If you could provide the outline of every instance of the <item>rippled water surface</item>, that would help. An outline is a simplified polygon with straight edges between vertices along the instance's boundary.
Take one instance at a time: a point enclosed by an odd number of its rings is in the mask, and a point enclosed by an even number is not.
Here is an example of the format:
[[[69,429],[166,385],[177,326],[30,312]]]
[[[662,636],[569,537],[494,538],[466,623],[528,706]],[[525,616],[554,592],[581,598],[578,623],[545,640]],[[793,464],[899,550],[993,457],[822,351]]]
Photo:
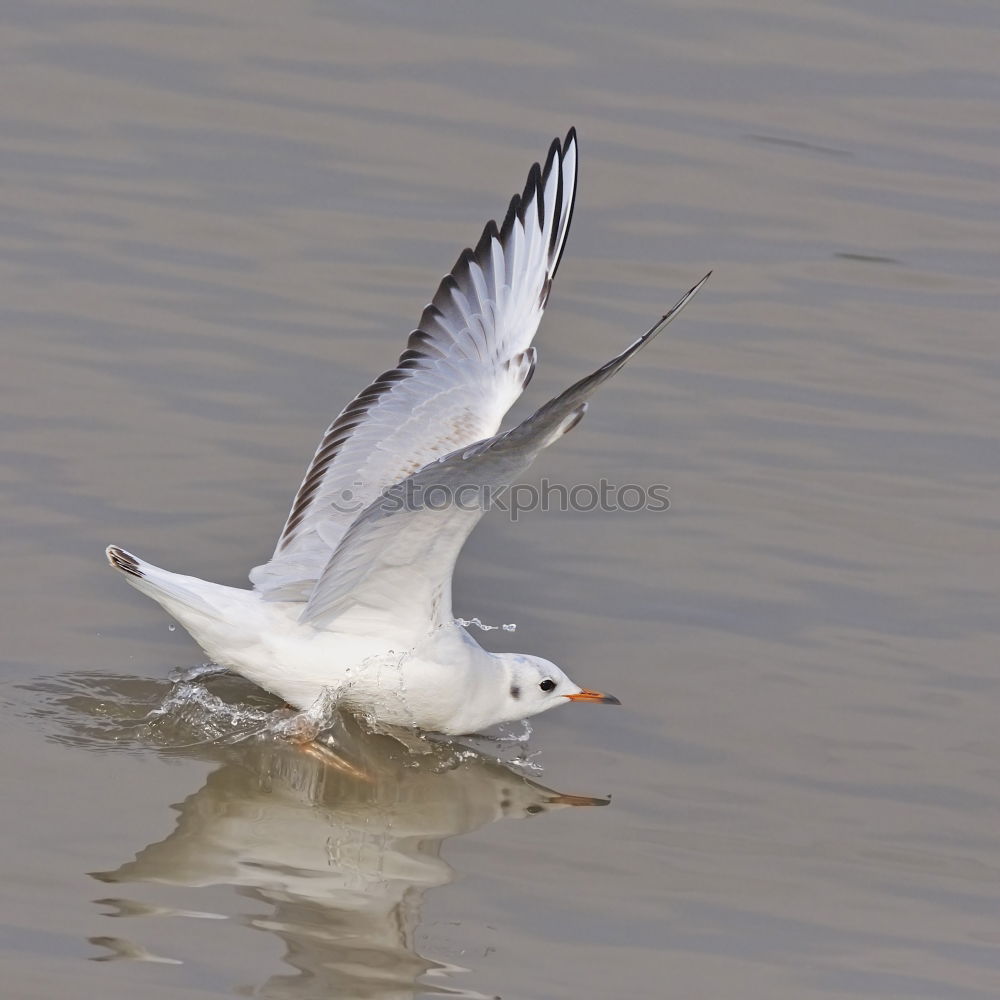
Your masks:
[[[0,266],[3,570],[4,993],[12,997],[327,997],[684,998],[993,1000],[1000,992],[1000,513],[1000,282],[1000,9],[988,2],[569,3],[74,2],[17,0],[0,5]],[[540,364],[520,414],[612,355],[711,267],[714,279],[676,325],[595,398],[587,419],[532,470],[556,483],[668,484],[668,512],[490,515],[472,539],[458,570],[456,612],[519,628],[479,636],[487,646],[541,653],[625,705],[565,708],[535,720],[529,741],[410,747],[347,727],[334,751],[305,752],[260,732],[281,706],[228,678],[171,686],[170,672],[202,662],[196,646],[103,564],[102,547],[114,541],[168,567],[236,585],[269,552],[321,428],[368,379],[392,362],[443,272],[522,183],[528,166],[572,123],[581,133],[581,174],[574,228],[539,340]]]

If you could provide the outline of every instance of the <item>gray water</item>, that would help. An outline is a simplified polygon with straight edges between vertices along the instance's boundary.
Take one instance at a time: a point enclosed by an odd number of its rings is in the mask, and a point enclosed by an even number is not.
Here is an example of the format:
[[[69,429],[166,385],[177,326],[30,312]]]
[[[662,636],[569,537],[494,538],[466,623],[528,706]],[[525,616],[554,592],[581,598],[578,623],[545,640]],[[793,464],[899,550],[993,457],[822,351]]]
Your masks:
[[[4,995],[18,998],[347,997],[660,998],[990,1000],[1000,994],[999,336],[1000,12],[994,3],[956,2],[569,3],[46,2],[13,0],[0,6],[0,276],[4,625],[2,695]],[[113,541],[170,568],[236,585],[269,551],[325,422],[396,355],[440,277],[569,124],[581,133],[580,190],[572,234],[539,340],[540,362],[521,414],[618,351],[710,267],[716,274],[680,320],[598,396],[582,426],[544,455],[530,481],[669,484],[668,512],[492,515],[477,529],[458,568],[457,613],[519,628],[480,636],[489,646],[544,654],[625,704],[565,708],[536,720],[528,744],[418,753],[359,736],[356,773],[277,744],[229,738],[226,719],[191,710],[145,719],[171,693],[170,671],[202,662],[194,643],[104,565],[102,547]],[[207,682],[217,697],[263,714],[275,707],[244,684]]]

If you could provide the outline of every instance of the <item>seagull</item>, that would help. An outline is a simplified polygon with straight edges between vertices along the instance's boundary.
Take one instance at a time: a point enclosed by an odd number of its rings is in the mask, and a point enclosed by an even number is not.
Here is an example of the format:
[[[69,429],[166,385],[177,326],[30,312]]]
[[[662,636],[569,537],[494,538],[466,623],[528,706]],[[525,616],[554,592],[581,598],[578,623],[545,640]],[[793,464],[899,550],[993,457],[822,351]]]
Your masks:
[[[271,559],[250,571],[251,590],[234,588],[163,570],[114,545],[105,550],[109,561],[135,588],[155,600],[185,628],[215,664],[242,676],[303,712],[328,703],[376,723],[453,735],[470,734],[576,702],[620,704],[616,697],[576,685],[557,665],[537,655],[486,652],[453,616],[452,577],[459,551],[496,493],[512,484],[542,451],[580,423],[590,395],[660,333],[704,285],[707,274],[631,346],[502,434],[501,420],[531,379],[538,357],[532,344],[565,246],[575,201],[578,150],[574,129],[551,143],[544,165],[533,164],[522,193],[514,195],[501,225],[490,220],[474,249],[465,249],[428,304],[395,367],[381,374],[343,410],[326,431],[299,488]]]

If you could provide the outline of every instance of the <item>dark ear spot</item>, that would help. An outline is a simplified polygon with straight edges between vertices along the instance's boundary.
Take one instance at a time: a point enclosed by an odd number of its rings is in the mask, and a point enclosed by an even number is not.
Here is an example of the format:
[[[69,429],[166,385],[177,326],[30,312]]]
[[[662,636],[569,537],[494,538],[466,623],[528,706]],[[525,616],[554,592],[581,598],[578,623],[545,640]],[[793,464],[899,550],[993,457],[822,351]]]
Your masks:
[[[519,686],[515,684],[511,686],[510,691],[510,696],[515,700],[520,698],[521,691]]]

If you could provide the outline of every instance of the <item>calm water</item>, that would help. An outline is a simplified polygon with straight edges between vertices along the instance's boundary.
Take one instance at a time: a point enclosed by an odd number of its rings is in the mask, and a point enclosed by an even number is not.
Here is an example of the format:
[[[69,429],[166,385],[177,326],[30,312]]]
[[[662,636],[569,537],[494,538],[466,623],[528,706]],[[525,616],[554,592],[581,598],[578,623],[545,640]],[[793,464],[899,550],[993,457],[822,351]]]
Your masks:
[[[1000,304],[1000,13],[995,3],[769,0],[748,8],[701,3],[429,3],[11,2],[0,5],[0,271],[4,653],[2,727],[5,995],[32,998],[359,997],[400,1000],[438,993],[517,998],[926,998],[990,1000],[1000,994],[1000,512],[999,308]],[[201,662],[197,647],[102,563],[112,540],[171,568],[235,584],[270,551],[306,462],[327,419],[396,355],[440,276],[570,123],[581,131],[581,183],[574,228],[539,341],[541,361],[522,413],[614,353],[711,266],[713,281],[671,330],[597,397],[585,422],[535,467],[553,482],[667,483],[667,513],[490,516],[460,563],[457,611],[519,626],[483,642],[552,657],[581,682],[614,691],[624,708],[567,708],[537,720],[519,771],[444,748],[418,757],[356,735],[361,771],[341,770],[285,747],[237,740],[183,710],[144,719],[170,693],[169,672]],[[216,694],[257,705],[252,690],[225,682]]]

